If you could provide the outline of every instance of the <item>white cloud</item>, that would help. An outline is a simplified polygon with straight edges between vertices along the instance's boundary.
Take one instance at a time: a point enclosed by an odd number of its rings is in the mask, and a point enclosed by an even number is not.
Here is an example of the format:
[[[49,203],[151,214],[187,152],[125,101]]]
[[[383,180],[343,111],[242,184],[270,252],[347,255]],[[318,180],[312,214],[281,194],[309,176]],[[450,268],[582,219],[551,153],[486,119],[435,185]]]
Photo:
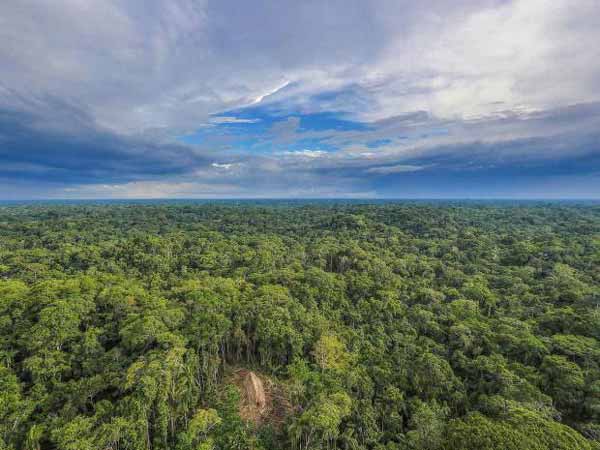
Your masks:
[[[425,168],[421,166],[409,165],[393,165],[391,166],[372,167],[366,170],[368,173],[375,174],[385,175],[401,173],[406,172],[414,172],[419,171]]]
[[[238,124],[257,123],[261,121],[260,119],[248,119],[240,118],[225,116],[217,116],[210,119],[210,124]]]
[[[215,168],[220,169],[229,170],[232,166],[233,168],[234,164],[228,163],[212,163],[211,166]]]
[[[304,149],[304,150],[282,152],[283,155],[287,155],[292,156],[312,159],[319,158],[326,156],[327,152],[319,150]]]
[[[469,10],[463,17],[453,20],[434,18],[419,23],[419,32],[389,44],[372,75],[368,76],[365,86],[374,99],[374,105],[361,117],[372,120],[384,118],[405,111],[427,111],[436,117],[453,118],[468,118],[485,116],[504,110],[533,111],[600,99],[600,48],[596,43],[600,38],[600,29],[589,25],[600,12],[600,6],[596,0],[567,1],[517,0],[486,8]]]
[[[179,198],[199,198],[204,197],[208,198],[226,196],[238,191],[238,187],[230,184],[223,184],[191,182],[140,181],[120,184],[114,184],[84,185],[63,189],[63,195],[57,195],[57,197],[76,198],[95,198],[102,199],[115,198],[138,199]]]
[[[261,94],[252,100],[251,104],[256,104],[261,102],[266,98],[275,94],[281,90],[287,87],[290,83],[290,81],[286,81],[281,84],[272,89],[271,89],[266,92],[262,94]]]

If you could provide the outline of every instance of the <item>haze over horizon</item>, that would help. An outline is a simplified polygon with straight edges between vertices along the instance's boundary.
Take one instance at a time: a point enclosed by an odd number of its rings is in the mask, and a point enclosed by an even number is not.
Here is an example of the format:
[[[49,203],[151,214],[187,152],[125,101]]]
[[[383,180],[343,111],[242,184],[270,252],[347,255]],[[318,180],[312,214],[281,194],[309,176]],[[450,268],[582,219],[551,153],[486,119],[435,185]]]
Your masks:
[[[198,0],[157,1],[5,0],[0,6],[0,199],[221,198],[475,198],[600,199],[600,4],[595,0],[543,0],[321,1],[269,1],[249,2]]]

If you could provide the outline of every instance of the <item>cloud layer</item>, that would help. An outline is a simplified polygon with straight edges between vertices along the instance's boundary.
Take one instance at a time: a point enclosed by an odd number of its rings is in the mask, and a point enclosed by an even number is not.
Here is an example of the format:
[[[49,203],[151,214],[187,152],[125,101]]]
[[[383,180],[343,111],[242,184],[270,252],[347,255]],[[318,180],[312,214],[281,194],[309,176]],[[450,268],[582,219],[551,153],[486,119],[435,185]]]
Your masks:
[[[417,197],[461,196],[480,197],[597,197],[600,190],[600,46],[600,6],[596,0],[519,0],[397,1],[291,1],[175,0],[171,1],[6,0],[0,6],[0,198],[59,197]]]

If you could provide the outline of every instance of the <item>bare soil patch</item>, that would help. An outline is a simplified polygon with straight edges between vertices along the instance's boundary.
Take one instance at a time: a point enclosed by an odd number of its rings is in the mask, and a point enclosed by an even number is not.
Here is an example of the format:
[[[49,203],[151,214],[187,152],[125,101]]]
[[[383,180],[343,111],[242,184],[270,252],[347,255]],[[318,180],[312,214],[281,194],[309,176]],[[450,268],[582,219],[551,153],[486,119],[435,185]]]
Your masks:
[[[287,397],[283,388],[267,376],[245,369],[239,368],[233,372],[232,381],[238,388],[241,394],[240,399],[239,411],[241,419],[259,426],[265,424],[269,424],[277,427],[281,426],[292,411],[292,406]]]

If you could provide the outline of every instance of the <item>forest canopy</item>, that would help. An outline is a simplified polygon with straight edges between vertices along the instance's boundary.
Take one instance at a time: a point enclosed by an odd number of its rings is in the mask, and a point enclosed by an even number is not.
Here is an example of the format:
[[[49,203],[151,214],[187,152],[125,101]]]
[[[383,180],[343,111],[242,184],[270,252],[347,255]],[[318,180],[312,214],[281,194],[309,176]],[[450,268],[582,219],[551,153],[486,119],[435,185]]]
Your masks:
[[[484,450],[600,450],[600,205],[559,203],[455,203],[257,202],[223,203],[167,202],[142,204],[35,204],[0,206],[0,450],[226,450],[231,449]],[[265,393],[259,413],[251,420],[245,415],[242,375],[249,373]]]

